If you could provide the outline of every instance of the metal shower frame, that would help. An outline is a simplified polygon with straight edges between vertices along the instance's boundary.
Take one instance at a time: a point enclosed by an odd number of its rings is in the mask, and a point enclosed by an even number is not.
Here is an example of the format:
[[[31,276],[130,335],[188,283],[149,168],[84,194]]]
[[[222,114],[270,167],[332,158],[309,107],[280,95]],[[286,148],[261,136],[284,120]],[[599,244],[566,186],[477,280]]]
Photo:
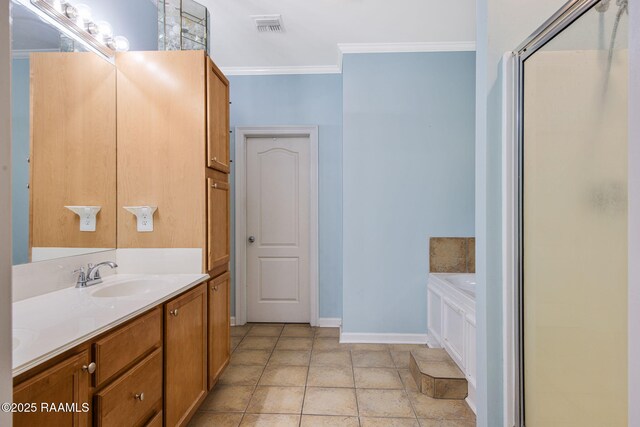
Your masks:
[[[524,284],[524,259],[523,198],[524,132],[524,83],[525,61],[602,0],[570,0],[545,22],[514,51],[515,64],[512,77],[514,82],[516,111],[514,120],[515,130],[516,146],[513,154],[514,174],[517,180],[515,184],[515,226],[514,259],[511,260],[515,269],[514,273],[515,279],[514,305],[515,309],[514,321],[515,343],[515,388],[516,400],[514,409],[516,426],[525,427],[524,382],[524,302],[523,298]]]

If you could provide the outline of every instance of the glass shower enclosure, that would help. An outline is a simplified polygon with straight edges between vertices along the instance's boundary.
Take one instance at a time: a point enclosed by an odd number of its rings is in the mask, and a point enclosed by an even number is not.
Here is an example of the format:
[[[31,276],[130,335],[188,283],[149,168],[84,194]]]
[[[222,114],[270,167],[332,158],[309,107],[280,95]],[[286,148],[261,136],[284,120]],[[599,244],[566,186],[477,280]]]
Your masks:
[[[518,312],[519,410],[520,424],[528,427],[557,426],[627,426],[627,389],[627,139],[628,119],[627,0],[575,0],[568,3],[521,46],[518,52],[518,205]]]

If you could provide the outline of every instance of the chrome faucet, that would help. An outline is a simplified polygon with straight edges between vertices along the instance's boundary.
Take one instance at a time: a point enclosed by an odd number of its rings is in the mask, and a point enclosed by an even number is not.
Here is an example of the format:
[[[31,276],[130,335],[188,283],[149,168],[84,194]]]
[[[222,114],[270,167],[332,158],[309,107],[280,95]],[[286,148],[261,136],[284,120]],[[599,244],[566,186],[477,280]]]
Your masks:
[[[85,272],[85,268],[81,267],[73,272],[75,273],[79,273],[76,284],[76,288],[80,288],[87,287],[95,285],[102,283],[102,279],[100,275],[99,268],[103,266],[108,266],[113,269],[118,267],[116,263],[111,261],[106,261],[94,265],[91,263],[88,264],[86,274]]]

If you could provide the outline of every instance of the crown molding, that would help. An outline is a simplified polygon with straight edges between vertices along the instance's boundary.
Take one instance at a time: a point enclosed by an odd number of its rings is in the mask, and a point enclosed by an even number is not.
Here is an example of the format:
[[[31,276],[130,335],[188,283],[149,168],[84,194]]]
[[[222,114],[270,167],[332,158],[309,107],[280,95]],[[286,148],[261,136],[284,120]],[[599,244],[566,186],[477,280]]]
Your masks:
[[[475,41],[462,41],[460,42],[418,42],[396,43],[338,43],[338,49],[341,54],[364,53],[400,53],[404,52],[408,53],[417,52],[447,52],[476,51],[476,45]]]
[[[337,45],[338,51],[338,65],[302,66],[249,67],[220,67],[224,74],[233,76],[264,75],[316,74],[342,74],[342,62],[344,54],[381,53],[417,53],[440,52],[455,52],[476,51],[476,41],[462,41],[460,42],[418,42],[396,43],[340,43]]]
[[[293,66],[285,67],[281,66],[267,67],[221,67],[221,71],[227,76],[260,75],[280,75],[303,74],[341,74],[341,69],[335,65],[328,65],[326,66]]]

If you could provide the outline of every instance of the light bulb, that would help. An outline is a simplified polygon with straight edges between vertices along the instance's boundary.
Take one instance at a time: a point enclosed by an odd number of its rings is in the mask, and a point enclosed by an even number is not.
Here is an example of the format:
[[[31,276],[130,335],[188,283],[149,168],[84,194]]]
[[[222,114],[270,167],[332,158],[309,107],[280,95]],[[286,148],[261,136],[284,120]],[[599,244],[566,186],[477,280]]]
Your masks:
[[[75,6],[77,13],[77,17],[76,21],[79,26],[84,27],[92,20],[92,16],[91,9],[88,5],[84,4],[78,4]]]
[[[126,37],[122,36],[117,36],[113,39],[115,43],[115,50],[119,52],[124,52],[129,51],[130,47],[130,45],[129,41]]]
[[[104,21],[98,21],[100,22],[96,22],[98,29],[99,36],[101,37],[103,41],[105,41],[112,38],[113,34],[113,30],[112,27],[108,22]]]

